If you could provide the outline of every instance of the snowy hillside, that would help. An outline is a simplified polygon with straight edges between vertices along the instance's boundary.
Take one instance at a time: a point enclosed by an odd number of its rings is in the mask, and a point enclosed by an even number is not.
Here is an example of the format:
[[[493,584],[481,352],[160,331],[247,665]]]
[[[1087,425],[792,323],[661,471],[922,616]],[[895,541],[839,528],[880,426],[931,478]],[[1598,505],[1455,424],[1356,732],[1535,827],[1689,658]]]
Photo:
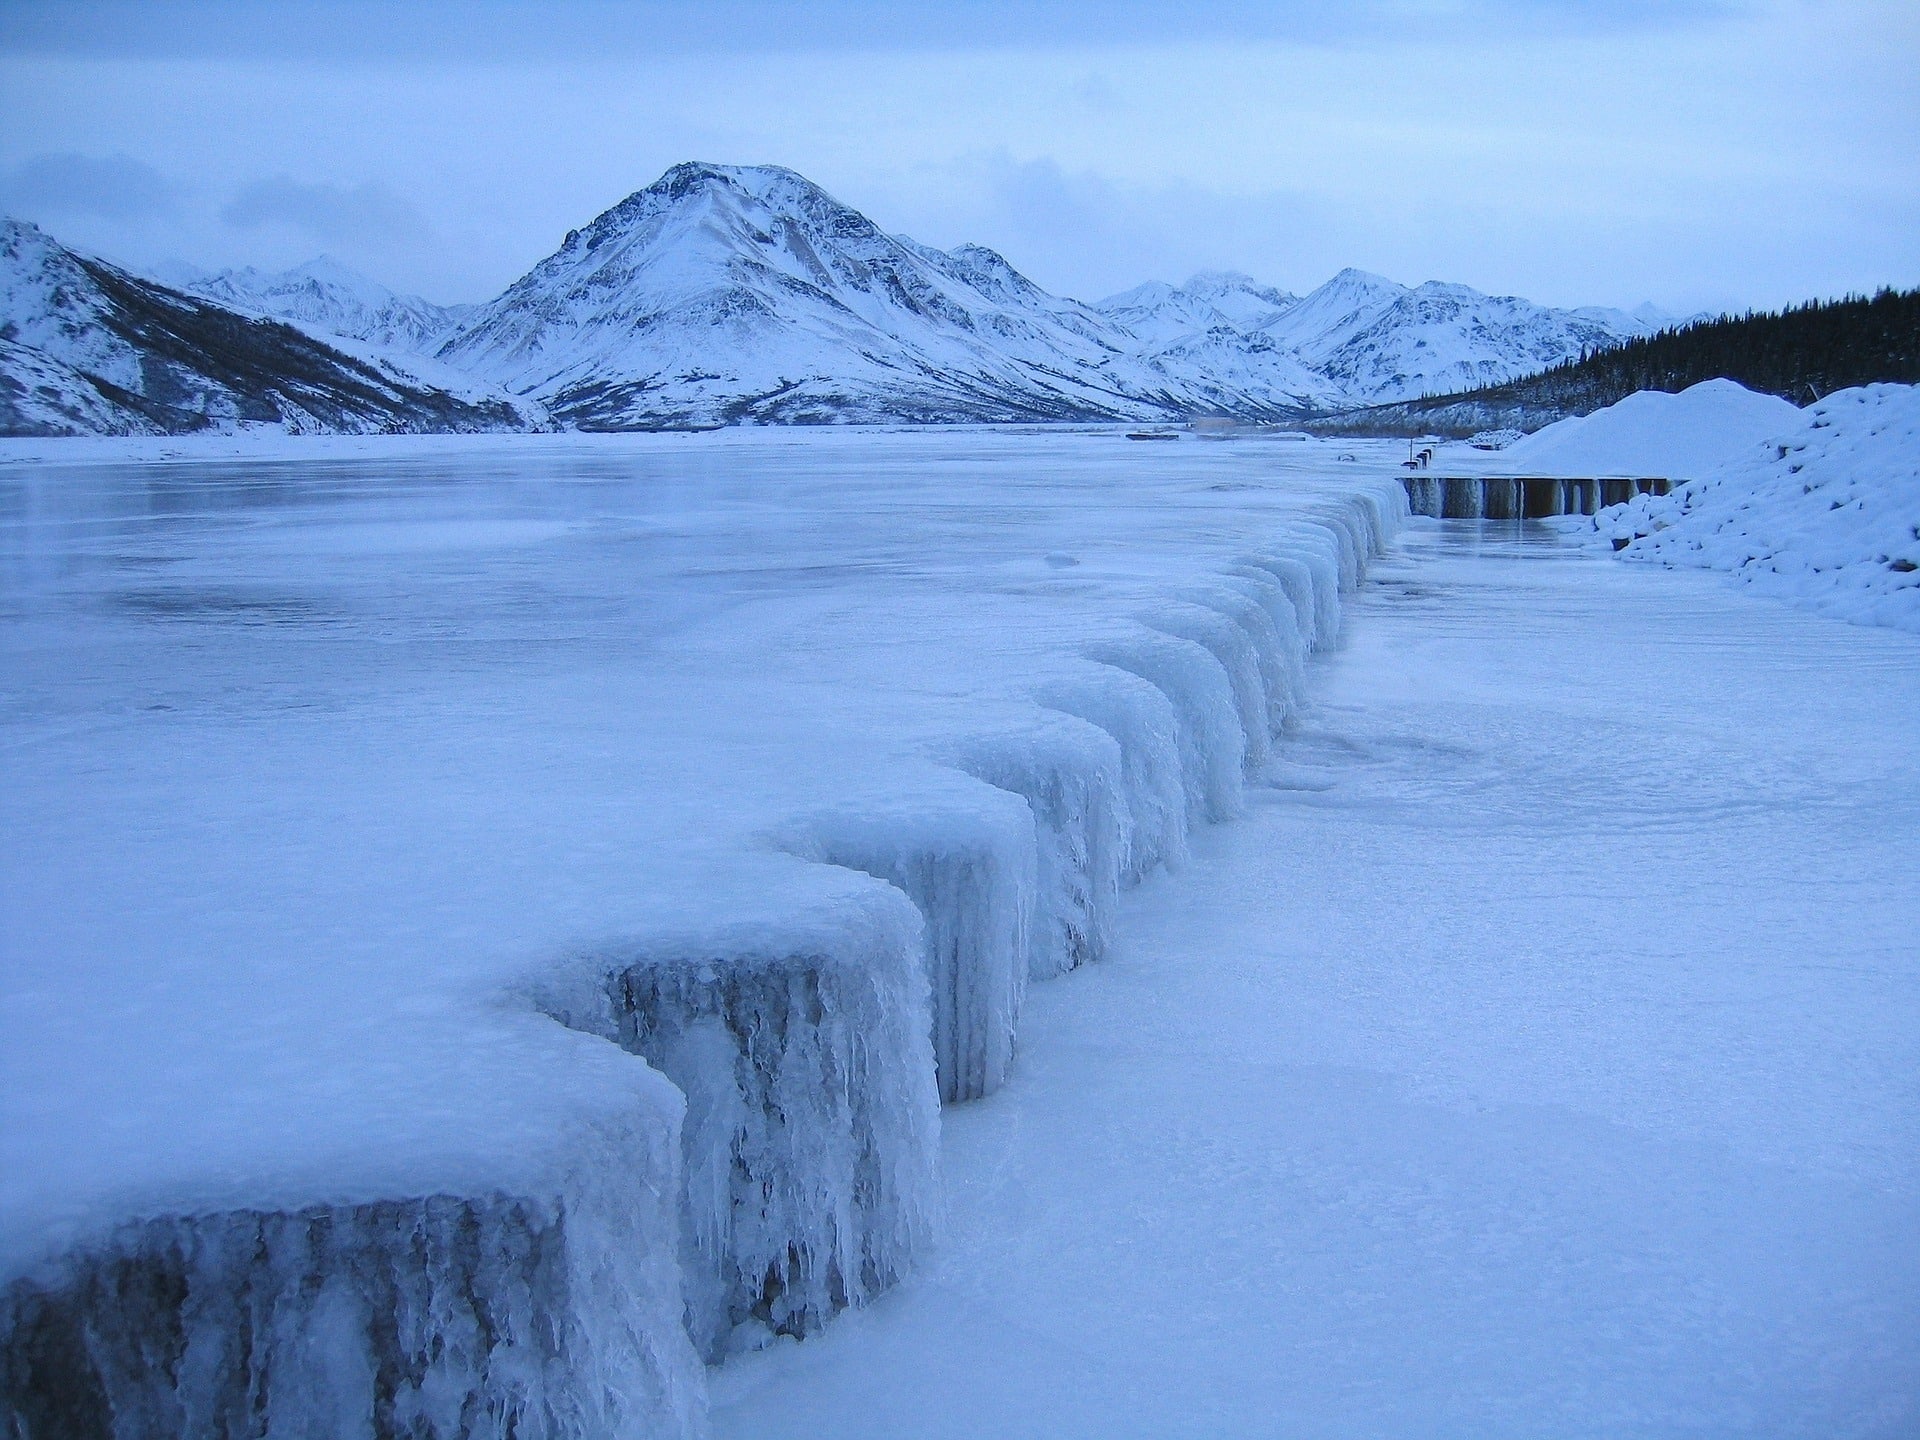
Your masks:
[[[538,421],[537,411],[463,377],[450,386],[435,385],[379,353],[351,354],[282,323],[251,317],[155,284],[66,249],[30,224],[7,219],[0,227],[0,434],[151,434],[272,426],[292,433],[520,429]]]
[[[227,307],[287,321],[306,330],[345,337],[404,354],[431,355],[473,305],[441,306],[416,296],[400,294],[324,255],[306,264],[281,273],[262,272],[251,267],[226,270],[177,287]]]
[[[1124,351],[1131,341],[1089,308],[1039,291],[991,251],[966,246],[949,254],[891,236],[798,175],[781,168],[682,164],[568,237],[561,249],[464,322],[440,353],[443,359],[542,400],[557,415],[586,429],[685,424],[899,420],[941,422],[1150,417],[1181,412],[1188,403],[1153,369]]]
[[[1875,385],[1835,392],[1767,441],[1738,446],[1721,467],[1663,497],[1642,496],[1597,516],[1599,532],[1622,548],[1623,558],[1728,571],[1762,591],[1849,621],[1920,632],[1920,387]]]
[[[1378,309],[1376,293],[1361,311],[1303,347],[1303,354],[1356,401],[1384,402],[1463,390],[1515,378],[1644,331],[1584,314],[1549,309],[1515,297],[1490,297],[1465,286],[1430,282],[1399,292]]]

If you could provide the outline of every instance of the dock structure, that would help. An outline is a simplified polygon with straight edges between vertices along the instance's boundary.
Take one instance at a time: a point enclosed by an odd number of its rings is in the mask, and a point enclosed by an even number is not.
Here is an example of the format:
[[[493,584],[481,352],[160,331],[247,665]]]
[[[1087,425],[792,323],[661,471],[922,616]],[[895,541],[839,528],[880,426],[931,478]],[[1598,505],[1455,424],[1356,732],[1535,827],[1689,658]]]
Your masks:
[[[1605,506],[1622,503],[1641,493],[1666,495],[1674,483],[1666,477],[1610,477],[1450,476],[1411,474],[1402,477],[1413,513],[1438,518],[1481,519],[1529,519],[1571,514],[1592,515]]]

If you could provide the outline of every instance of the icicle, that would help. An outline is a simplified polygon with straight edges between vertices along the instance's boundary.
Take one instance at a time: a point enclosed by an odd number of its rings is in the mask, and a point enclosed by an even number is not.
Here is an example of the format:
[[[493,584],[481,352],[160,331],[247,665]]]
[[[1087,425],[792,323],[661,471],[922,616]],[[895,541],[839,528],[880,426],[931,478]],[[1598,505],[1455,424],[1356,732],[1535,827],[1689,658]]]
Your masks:
[[[1229,679],[1236,714],[1242,737],[1242,761],[1249,774],[1264,764],[1270,754],[1271,742],[1266,691],[1254,645],[1242,628],[1219,610],[1199,604],[1174,602],[1158,606],[1140,615],[1141,622],[1161,632],[1201,645],[1213,655]]]
[[[1230,818],[1241,813],[1246,742],[1232,683],[1220,661],[1204,646],[1142,625],[1114,639],[1097,642],[1088,648],[1087,657],[1131,672],[1155,684],[1171,703],[1176,716],[1189,825]]]
[[[1018,1019],[1024,998],[1038,865],[1034,815],[1024,798],[955,774],[955,794],[928,800],[914,797],[895,805],[817,814],[798,824],[793,852],[868,873],[900,887],[924,916],[926,973],[931,989],[931,1032],[940,1099],[955,1102],[987,1095],[1003,1084],[1011,1065]]]
[[[230,1436],[319,1437],[538,1437],[547,1440],[696,1435],[704,1429],[704,1376],[684,1334],[674,1242],[678,1131],[645,1111],[544,1194],[429,1195],[361,1203],[163,1216],[127,1224],[0,1294],[0,1428],[22,1440]]]
[[[843,1308],[869,1301],[905,1275],[930,1240],[937,1203],[937,1125],[920,918],[897,890],[863,880],[838,887],[819,914],[797,914],[777,926],[744,926],[699,937],[661,937],[597,951],[591,964],[604,970],[607,1005],[598,1015],[569,1013],[568,1023],[599,1030],[667,1075],[686,1095],[682,1233],[688,1332],[709,1362],[724,1357],[742,1326],[752,1335],[810,1333]]]
[[[953,763],[976,778],[1025,798],[1035,819],[1037,847],[1037,889],[1027,968],[1032,979],[1049,978],[1101,957],[1107,948],[1113,908],[1117,900],[1128,806],[1122,793],[1120,747],[1111,735],[1094,725],[1067,715],[1039,710],[1031,726],[963,742],[954,747]]]
[[[1178,866],[1185,861],[1188,807],[1180,741],[1180,721],[1172,703],[1158,686],[1130,671],[1103,664],[1088,664],[1083,670],[1037,687],[1034,697],[1043,704],[1099,726],[1117,742],[1121,763],[1121,872],[1124,883],[1136,883],[1158,865]]]

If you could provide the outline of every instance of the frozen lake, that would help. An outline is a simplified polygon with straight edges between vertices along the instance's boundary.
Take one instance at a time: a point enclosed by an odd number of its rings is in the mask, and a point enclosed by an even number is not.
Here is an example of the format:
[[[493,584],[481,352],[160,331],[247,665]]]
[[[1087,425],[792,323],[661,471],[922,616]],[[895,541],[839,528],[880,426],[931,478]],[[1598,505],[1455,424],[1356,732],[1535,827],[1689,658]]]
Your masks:
[[[1344,649],[1312,667],[1309,708],[1244,821],[1200,837],[1191,871],[1128,896],[1110,960],[1034,993],[1020,1072],[1003,1092],[945,1117],[952,1234],[937,1267],[816,1341],[735,1362],[715,1388],[721,1436],[1877,1436],[1920,1430],[1920,827],[1920,653],[1911,637],[1807,617],[1705,577],[1617,565],[1528,527],[1414,521],[1350,612]]]

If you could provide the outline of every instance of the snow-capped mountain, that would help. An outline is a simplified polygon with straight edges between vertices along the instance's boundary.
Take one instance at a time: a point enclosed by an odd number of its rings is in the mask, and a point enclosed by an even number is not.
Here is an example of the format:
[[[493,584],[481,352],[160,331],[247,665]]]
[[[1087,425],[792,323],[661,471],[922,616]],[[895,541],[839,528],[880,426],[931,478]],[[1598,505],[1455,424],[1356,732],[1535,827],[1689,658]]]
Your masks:
[[[293,432],[453,431],[525,428],[539,419],[537,409],[464,379],[451,388],[436,385],[379,356],[354,356],[281,322],[247,316],[146,280],[60,245],[31,224],[9,219],[0,223],[0,433],[50,435],[83,433],[152,434],[276,425]]]
[[[1188,387],[1219,381],[1227,391],[1324,408],[1398,400],[1495,383],[1577,356],[1586,348],[1649,332],[1658,324],[1621,311],[1548,309],[1517,298],[1488,296],[1464,286],[1431,282],[1410,288],[1358,269],[1345,269],[1305,297],[1290,297],[1239,276],[1198,275],[1185,286],[1146,285],[1098,303],[1099,311],[1141,338],[1146,358]],[[1239,302],[1237,309],[1214,299],[1224,291]]]
[[[245,267],[196,278],[174,287],[210,299],[228,308],[284,320],[310,332],[343,337],[404,354],[431,355],[463,317],[476,307],[469,305],[442,306],[416,296],[400,294],[324,255],[294,269],[276,273]]]
[[[947,253],[891,236],[791,170],[682,164],[567,237],[559,250],[457,328],[440,358],[542,400],[559,417],[588,428],[760,421],[899,420],[934,422],[1156,417],[1181,411],[1188,401],[1133,353],[1134,341],[1087,306],[1046,294],[991,251],[969,245]]]
[[[1130,332],[1151,349],[1224,327],[1235,332],[1246,332],[1265,326],[1298,302],[1296,296],[1262,285],[1241,273],[1215,271],[1196,274],[1180,287],[1152,281],[1096,303],[1095,309]]]
[[[1429,282],[1391,295],[1374,286],[1354,314],[1300,346],[1302,356],[1359,402],[1384,402],[1459,391],[1501,382],[1579,356],[1584,350],[1646,332],[1628,317],[1611,321],[1567,311],[1549,309],[1515,297],[1491,297],[1466,286]],[[1290,313],[1280,325],[1295,323]]]
[[[943,251],[891,234],[787,169],[683,163],[607,211],[487,305],[445,307],[398,293],[324,257],[283,274],[244,269],[190,276],[175,290],[64,251],[30,226],[10,226],[1,374],[9,425],[55,431],[126,427],[254,423],[275,415],[294,428],[434,428],[441,412],[466,429],[482,414],[541,424],[543,404],[563,424],[602,429],[840,421],[951,422],[1179,418],[1201,411],[1275,420],[1498,383],[1669,323],[1656,313],[1552,309],[1434,281],[1412,288],[1351,268],[1300,298],[1233,272],[1202,272],[1178,287],[1153,282],[1092,305],[1046,293],[993,251],[973,244]],[[220,358],[225,342],[260,348],[273,335],[272,353]]]

